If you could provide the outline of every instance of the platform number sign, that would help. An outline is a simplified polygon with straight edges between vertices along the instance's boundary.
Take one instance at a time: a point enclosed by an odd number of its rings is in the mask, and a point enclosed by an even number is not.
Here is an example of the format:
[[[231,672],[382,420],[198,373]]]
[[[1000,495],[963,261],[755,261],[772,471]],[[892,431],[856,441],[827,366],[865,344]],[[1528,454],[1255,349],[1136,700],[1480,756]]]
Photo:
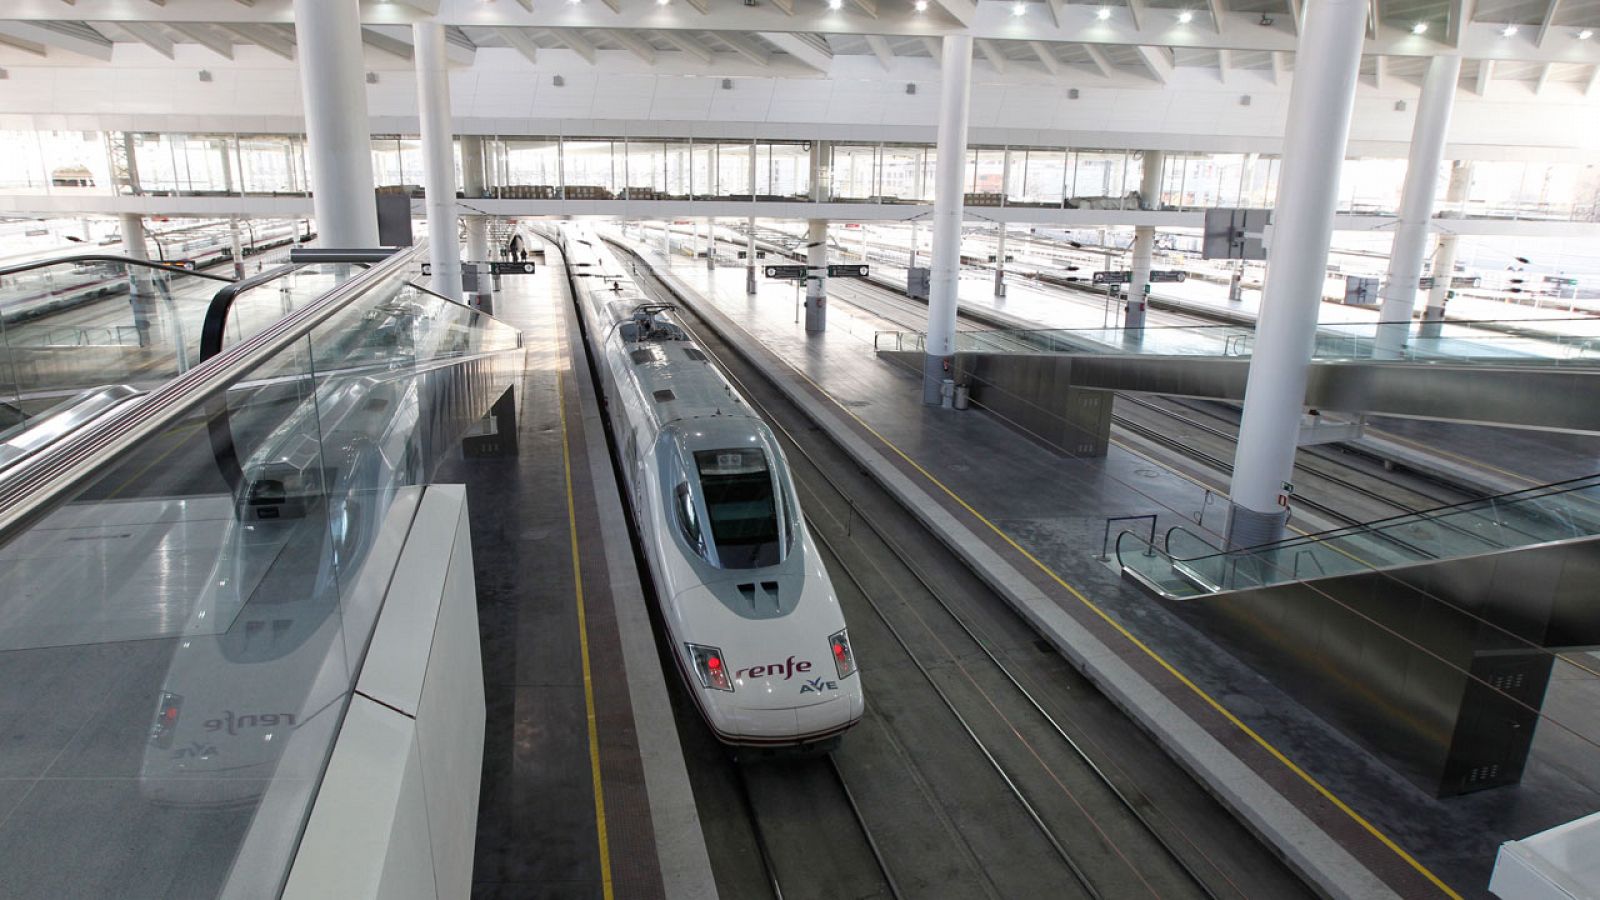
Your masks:
[[[827,273],[830,278],[851,277],[866,278],[869,274],[869,265],[840,264],[838,265],[829,265]]]
[[[1094,271],[1092,280],[1095,285],[1120,284],[1130,284],[1132,279],[1132,272],[1128,270],[1108,271]]]
[[[518,274],[533,274],[535,270],[535,264],[531,262],[515,261],[491,261],[491,274],[495,275]]]
[[[786,279],[793,280],[807,278],[807,268],[803,265],[770,265],[764,267],[763,272],[766,278],[777,279]]]

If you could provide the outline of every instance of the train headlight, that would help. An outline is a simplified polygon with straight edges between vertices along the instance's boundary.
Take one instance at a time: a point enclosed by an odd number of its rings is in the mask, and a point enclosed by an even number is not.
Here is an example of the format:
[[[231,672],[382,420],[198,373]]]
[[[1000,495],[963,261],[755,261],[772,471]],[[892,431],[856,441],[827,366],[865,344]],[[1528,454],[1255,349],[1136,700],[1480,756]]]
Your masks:
[[[838,677],[842,679],[856,673],[856,664],[849,641],[847,630],[842,630],[829,636],[830,650],[836,664]]]
[[[704,688],[733,692],[734,688],[727,664],[720,649],[713,647],[689,643],[685,644],[691,655],[695,669]]]

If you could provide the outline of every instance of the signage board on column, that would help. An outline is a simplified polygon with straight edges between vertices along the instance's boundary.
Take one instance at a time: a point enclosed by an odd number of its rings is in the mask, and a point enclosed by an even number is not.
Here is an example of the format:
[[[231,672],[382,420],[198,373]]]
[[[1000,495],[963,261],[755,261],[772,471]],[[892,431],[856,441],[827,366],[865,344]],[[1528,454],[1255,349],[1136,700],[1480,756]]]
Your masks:
[[[1205,210],[1202,252],[1202,259],[1229,259],[1266,260],[1265,234],[1270,222],[1271,210],[1257,209],[1222,208]]]
[[[1358,306],[1373,306],[1379,304],[1379,279],[1375,277],[1353,276],[1346,276],[1346,281],[1344,304]]]
[[[775,279],[805,279],[807,275],[807,267],[803,265],[770,265],[763,268],[764,277]]]
[[[492,275],[520,274],[534,274],[536,265],[531,261],[492,261],[490,265]]]
[[[738,259],[747,259],[749,256],[748,250],[738,250]],[[755,259],[766,259],[766,251],[758,250],[755,255]]]
[[[827,276],[836,278],[849,277],[855,277],[864,278],[869,276],[869,266],[852,264],[834,264],[827,267]]]
[[[1178,270],[1152,270],[1149,274],[1149,282],[1154,283],[1174,283],[1186,281],[1188,274],[1186,271]]]
[[[1093,272],[1092,280],[1093,284],[1099,285],[1122,284],[1130,284],[1132,280],[1132,272],[1128,270],[1103,270]]]

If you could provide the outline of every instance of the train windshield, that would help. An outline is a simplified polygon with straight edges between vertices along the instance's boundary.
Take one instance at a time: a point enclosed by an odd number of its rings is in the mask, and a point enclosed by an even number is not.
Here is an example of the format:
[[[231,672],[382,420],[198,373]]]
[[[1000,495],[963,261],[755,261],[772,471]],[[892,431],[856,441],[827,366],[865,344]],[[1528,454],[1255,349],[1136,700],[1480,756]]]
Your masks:
[[[780,530],[773,478],[765,453],[760,449],[737,448],[721,450],[696,451],[694,455],[703,494],[707,516],[719,560],[723,568],[757,568],[775,565],[780,561]]]

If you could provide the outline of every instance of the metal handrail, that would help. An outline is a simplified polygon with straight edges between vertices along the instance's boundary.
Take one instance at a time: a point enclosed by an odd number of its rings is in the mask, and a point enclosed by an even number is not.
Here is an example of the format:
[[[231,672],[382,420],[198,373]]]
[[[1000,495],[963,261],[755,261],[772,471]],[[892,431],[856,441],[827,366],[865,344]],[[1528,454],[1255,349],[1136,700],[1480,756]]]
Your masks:
[[[209,303],[203,323],[200,344],[200,361],[204,362],[216,356],[222,349],[229,314],[236,299],[245,292],[271,282],[302,268],[301,264],[290,264],[259,273],[249,278],[234,282],[218,290]]]
[[[20,465],[0,479],[0,543],[6,542],[63,502],[97,475],[97,470],[167,428],[202,405],[245,371],[290,347],[390,276],[412,264],[421,247],[397,251],[388,260],[337,286],[313,302],[293,312],[259,332],[198,365],[149,394],[144,401],[124,409]]]
[[[0,278],[11,275],[57,265],[96,262],[119,263],[208,279],[221,282],[233,283],[235,279],[174,265],[131,257],[107,254],[87,254],[36,260],[0,268]]]

